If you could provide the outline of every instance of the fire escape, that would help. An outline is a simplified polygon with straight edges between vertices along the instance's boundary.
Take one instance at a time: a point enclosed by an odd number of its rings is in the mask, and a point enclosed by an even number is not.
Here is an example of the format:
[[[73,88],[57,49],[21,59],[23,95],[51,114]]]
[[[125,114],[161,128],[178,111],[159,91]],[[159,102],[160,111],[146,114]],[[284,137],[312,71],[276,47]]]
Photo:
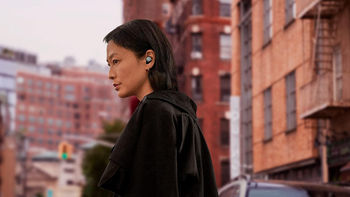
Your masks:
[[[338,53],[340,58],[336,55],[337,49],[336,41],[335,43],[338,20],[338,15],[348,0],[304,0],[299,3],[297,14],[300,19],[313,19],[315,30],[313,40],[310,74],[308,80],[309,82],[301,88],[302,107],[301,114],[301,119],[329,119],[343,114],[345,110],[350,109],[350,86],[344,85],[348,82],[349,74],[345,72],[341,62],[341,52]]]

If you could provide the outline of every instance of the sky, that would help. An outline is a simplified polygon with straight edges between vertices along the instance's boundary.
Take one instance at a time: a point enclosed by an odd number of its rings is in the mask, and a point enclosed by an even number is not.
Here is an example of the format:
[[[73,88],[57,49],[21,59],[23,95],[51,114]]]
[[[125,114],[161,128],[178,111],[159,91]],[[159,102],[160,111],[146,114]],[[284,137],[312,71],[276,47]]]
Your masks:
[[[93,60],[102,65],[106,64],[106,45],[103,41],[104,36],[118,26],[122,24],[122,0],[39,0],[0,0],[0,46],[5,46],[14,49],[36,54],[38,59],[39,63],[52,62],[62,62],[67,56],[71,56],[75,58],[77,64],[81,66],[87,65],[89,60]]]

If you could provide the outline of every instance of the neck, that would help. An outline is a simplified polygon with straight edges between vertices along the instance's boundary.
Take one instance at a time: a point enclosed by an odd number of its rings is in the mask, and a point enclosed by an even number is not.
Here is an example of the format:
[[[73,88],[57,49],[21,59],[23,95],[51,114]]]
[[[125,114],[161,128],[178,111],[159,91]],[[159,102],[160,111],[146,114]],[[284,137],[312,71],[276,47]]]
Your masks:
[[[146,95],[147,95],[153,92],[154,92],[154,91],[149,83],[143,88],[144,89],[140,91],[136,96],[140,102]]]

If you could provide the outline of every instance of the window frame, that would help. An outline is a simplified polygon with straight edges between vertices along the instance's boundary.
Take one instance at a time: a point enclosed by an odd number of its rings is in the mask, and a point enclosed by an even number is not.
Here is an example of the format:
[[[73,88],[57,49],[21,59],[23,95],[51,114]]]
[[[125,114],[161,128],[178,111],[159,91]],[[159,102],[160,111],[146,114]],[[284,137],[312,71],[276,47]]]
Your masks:
[[[231,60],[232,58],[232,39],[231,34],[221,33],[219,37],[220,51],[220,60]],[[230,55],[226,56],[224,55],[227,54],[223,52],[227,51],[229,52],[228,54]],[[226,39],[224,38],[229,39],[229,42],[227,42],[223,39]]]
[[[203,84],[202,75],[195,75],[197,76],[192,76],[191,81],[191,87],[192,99],[195,101],[203,101]]]
[[[263,94],[264,94],[264,140],[267,141],[272,139],[272,118],[272,88],[270,87],[266,89]]]
[[[230,102],[231,90],[231,76],[230,74],[227,74],[220,76],[220,101],[223,102]],[[226,80],[228,80],[228,86],[227,88],[223,85],[226,81],[227,82]],[[228,98],[227,100],[224,98]]]
[[[296,82],[295,71],[291,71],[285,78],[286,84],[286,131],[289,132],[294,130],[297,128],[296,109]]]
[[[264,19],[263,26],[263,46],[267,45],[271,40],[272,38],[272,31],[273,15],[272,8],[273,0],[263,0],[264,5],[263,6],[263,21]],[[267,4],[268,1],[268,6]]]

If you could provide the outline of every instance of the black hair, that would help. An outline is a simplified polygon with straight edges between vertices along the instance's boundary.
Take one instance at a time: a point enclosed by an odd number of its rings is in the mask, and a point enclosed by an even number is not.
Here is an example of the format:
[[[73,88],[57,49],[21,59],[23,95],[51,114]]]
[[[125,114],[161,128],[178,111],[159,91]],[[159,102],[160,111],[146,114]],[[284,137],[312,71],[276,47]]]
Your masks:
[[[175,61],[170,43],[163,32],[159,28],[156,24],[148,20],[138,19],[126,23],[117,27],[109,33],[104,37],[104,40],[107,44],[111,39],[117,45],[125,48],[133,52],[137,56],[135,57],[141,58],[145,55],[147,50],[153,50],[155,54],[155,61],[153,66],[148,73],[148,77],[150,81],[151,86],[154,91],[159,90],[174,90],[178,91],[177,75],[176,74]]]

